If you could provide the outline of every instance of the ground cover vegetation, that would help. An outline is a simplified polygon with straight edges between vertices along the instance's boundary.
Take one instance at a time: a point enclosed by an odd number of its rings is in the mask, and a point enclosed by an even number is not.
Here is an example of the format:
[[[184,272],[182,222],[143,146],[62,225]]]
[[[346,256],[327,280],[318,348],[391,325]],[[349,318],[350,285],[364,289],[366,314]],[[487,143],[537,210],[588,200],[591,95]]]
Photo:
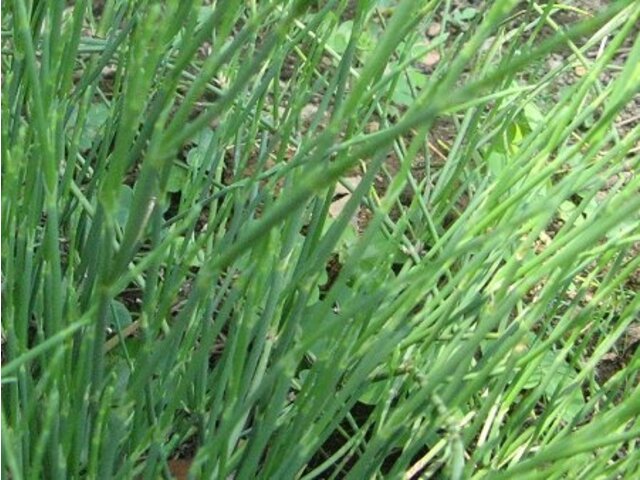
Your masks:
[[[412,0],[275,0],[51,2],[11,0],[2,5],[2,478],[218,478],[222,479],[531,478],[636,478],[640,473],[640,350],[640,254],[640,101],[640,2],[575,2]]]

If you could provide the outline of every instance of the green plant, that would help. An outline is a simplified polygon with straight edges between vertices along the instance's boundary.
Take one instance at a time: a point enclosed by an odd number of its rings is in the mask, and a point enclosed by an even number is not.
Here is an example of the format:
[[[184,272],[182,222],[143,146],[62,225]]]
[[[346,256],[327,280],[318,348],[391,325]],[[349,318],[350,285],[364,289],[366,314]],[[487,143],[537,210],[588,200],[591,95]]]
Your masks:
[[[452,478],[595,477],[637,474],[640,400],[637,351],[607,380],[597,370],[606,353],[617,347],[640,310],[640,301],[627,284],[639,268],[639,231],[638,126],[618,133],[614,119],[640,89],[640,42],[636,38],[615,80],[603,85],[597,79],[631,35],[640,14],[638,2],[616,1],[608,10],[524,49],[528,36],[550,22],[556,7],[501,1],[476,14],[463,37],[455,40],[433,74],[418,77],[411,61],[425,50],[419,32],[438,15],[451,16],[450,2],[405,0],[395,3],[360,0],[348,30],[342,20],[352,1],[105,2],[99,15],[83,0],[66,9],[62,2],[11,1],[3,10],[2,185],[3,352],[2,470],[9,478],[155,478],[171,476],[171,461],[187,448],[192,478],[390,478],[440,475]],[[569,44],[581,53],[602,42],[602,50],[583,76],[548,111],[535,103],[562,71],[527,80],[520,75],[550,52]],[[442,117],[457,131],[444,154],[429,142],[428,134]],[[340,210],[329,215],[337,183],[357,171],[357,179]],[[524,7],[527,20],[514,27],[511,12]],[[313,102],[314,113],[305,127],[301,111]]]

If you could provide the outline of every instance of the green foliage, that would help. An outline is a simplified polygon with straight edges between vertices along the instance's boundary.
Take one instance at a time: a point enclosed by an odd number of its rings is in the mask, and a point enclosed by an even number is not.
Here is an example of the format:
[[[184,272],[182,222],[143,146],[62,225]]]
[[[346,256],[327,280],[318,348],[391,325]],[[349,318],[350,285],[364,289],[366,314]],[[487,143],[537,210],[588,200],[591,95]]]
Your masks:
[[[2,478],[171,478],[176,457],[188,462],[191,478],[283,479],[344,478],[634,478],[638,473],[640,394],[637,378],[640,358],[629,339],[637,327],[640,299],[633,291],[640,263],[639,128],[617,119],[640,91],[640,42],[632,38],[640,15],[638,2],[620,1],[560,32],[553,16],[566,5],[508,1],[459,9],[444,1],[249,1],[89,2],[14,2],[3,8],[2,93]],[[562,69],[545,72],[541,63],[558,50],[585,64],[586,73],[572,83],[564,82]],[[444,31],[429,41],[423,34],[437,20]],[[419,64],[431,51],[441,56],[429,70]]]

